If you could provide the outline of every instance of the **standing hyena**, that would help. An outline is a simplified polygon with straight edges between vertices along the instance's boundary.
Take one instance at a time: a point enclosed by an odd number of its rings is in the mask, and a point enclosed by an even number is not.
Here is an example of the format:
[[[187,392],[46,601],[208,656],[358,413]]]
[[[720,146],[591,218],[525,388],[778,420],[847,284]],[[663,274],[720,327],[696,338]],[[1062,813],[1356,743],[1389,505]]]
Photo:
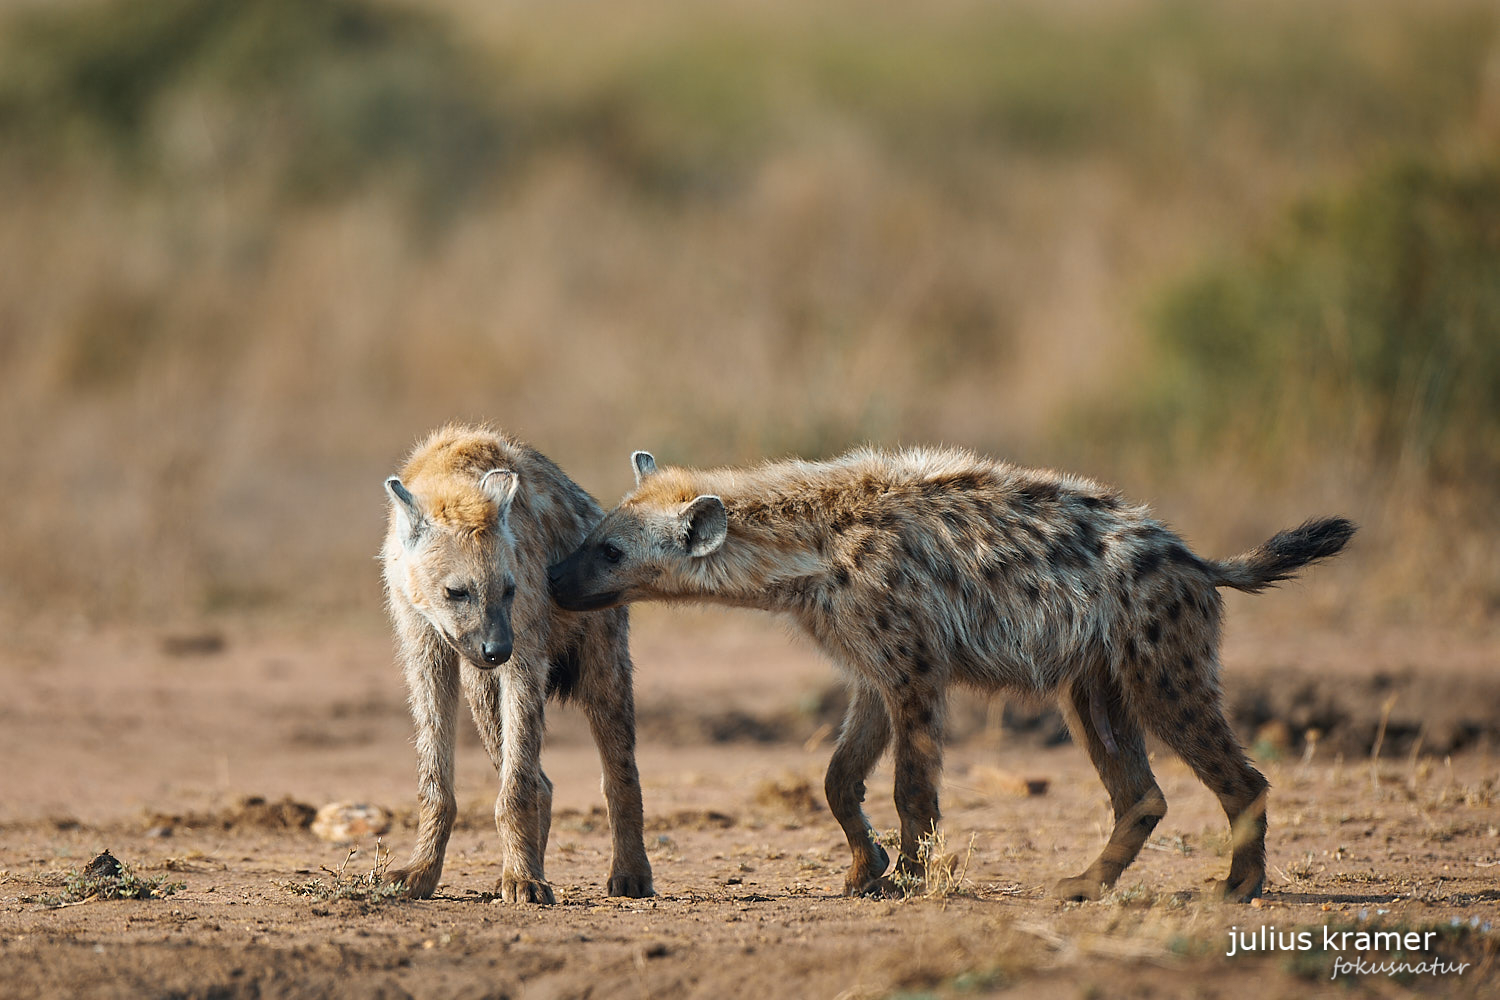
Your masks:
[[[407,867],[387,873],[388,882],[404,882],[412,896],[427,898],[437,887],[456,811],[453,782],[455,719],[460,687],[501,780],[495,815],[504,858],[499,890],[506,901],[554,902],[543,868],[551,818],[552,784],[540,768],[545,698],[574,699],[583,709],[600,752],[613,847],[607,890],[610,896],[652,896],[652,875],[644,848],[641,792],[635,759],[634,713],[627,613],[623,608],[578,615],[557,610],[548,597],[544,569],[578,545],[603,512],[591,497],[539,452],[486,429],[450,426],[438,430],[416,448],[398,476],[385,481],[392,503],[383,553],[385,583],[418,734],[420,823],[417,846]]]
[[[986,690],[1060,695],[1077,741],[1085,745],[1110,795],[1116,820],[1108,845],[1084,873],[1057,885],[1063,898],[1097,898],[1133,860],[1167,807],[1148,763],[1143,730],[1148,729],[1172,747],[1218,796],[1230,820],[1235,844],[1224,896],[1243,901],[1259,895],[1263,883],[1266,779],[1250,765],[1223,715],[1218,677],[1222,586],[1256,592],[1341,549],[1355,529],[1343,518],[1308,522],[1235,559],[1214,562],[1194,555],[1176,535],[1111,489],[1083,478],[995,463],[958,450],[918,449],[893,454],[864,449],[823,464],[793,461],[740,470],[657,469],[649,453],[636,452],[637,487],[591,531],[579,550],[549,571],[553,596],[565,609],[599,609],[644,599],[716,602],[790,613],[853,680],[852,700],[826,777],[825,794],[854,851],[846,892],[889,891],[887,855],[874,841],[861,807],[868,773],[894,737],[895,799],[901,825],[900,871],[916,877],[918,839],[936,828],[945,689],[952,680]]]

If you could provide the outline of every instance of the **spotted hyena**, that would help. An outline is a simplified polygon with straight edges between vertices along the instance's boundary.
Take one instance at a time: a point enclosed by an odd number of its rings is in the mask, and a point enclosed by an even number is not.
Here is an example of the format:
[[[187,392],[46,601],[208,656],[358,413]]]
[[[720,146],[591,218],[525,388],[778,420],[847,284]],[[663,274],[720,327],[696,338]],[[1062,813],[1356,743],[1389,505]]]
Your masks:
[[[635,758],[635,731],[627,611],[620,608],[577,614],[559,610],[548,598],[544,568],[574,549],[603,513],[595,501],[538,451],[487,429],[448,425],[425,439],[386,486],[391,501],[388,532],[382,554],[385,584],[417,730],[420,818],[418,841],[409,864],[386,875],[418,898],[430,897],[437,886],[456,812],[453,777],[456,708],[461,689],[501,781],[495,812],[504,862],[499,889],[505,901],[554,902],[543,868],[551,818],[552,785],[540,767],[545,699],[574,700],[586,715],[600,752],[614,848],[607,883],[610,896],[652,896],[652,874],[644,849],[641,793]]]
[[[1146,730],[1165,741],[1219,797],[1235,835],[1231,867],[1221,890],[1232,901],[1256,897],[1263,884],[1266,780],[1248,761],[1223,714],[1219,684],[1220,586],[1255,593],[1342,549],[1356,528],[1339,517],[1307,522],[1232,560],[1197,557],[1173,532],[1113,489],[1081,477],[1017,467],[948,448],[893,452],[861,449],[829,462],[789,461],[745,469],[659,469],[648,453],[636,452],[637,486],[549,576],[554,599],[566,609],[600,609],[638,600],[707,601],[790,613],[852,680],[852,699],[826,777],[825,794],[854,852],[846,892],[889,891],[887,854],[875,842],[861,807],[868,772],[894,742],[895,798],[901,829],[900,872],[916,877],[918,839],[936,828],[945,691],[950,683],[1059,698],[1111,797],[1116,822],[1108,844],[1086,871],[1057,885],[1063,898],[1097,898],[1131,862],[1167,809],[1146,757]]]

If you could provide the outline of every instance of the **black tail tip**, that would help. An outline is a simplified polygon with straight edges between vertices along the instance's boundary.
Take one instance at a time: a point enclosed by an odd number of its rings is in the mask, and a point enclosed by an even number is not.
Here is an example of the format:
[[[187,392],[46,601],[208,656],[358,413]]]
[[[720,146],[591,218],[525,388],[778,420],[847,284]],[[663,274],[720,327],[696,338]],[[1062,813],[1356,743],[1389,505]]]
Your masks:
[[[1358,530],[1358,525],[1343,516],[1308,520],[1296,528],[1281,533],[1271,540],[1269,547],[1282,557],[1303,563],[1332,556],[1340,552]]]

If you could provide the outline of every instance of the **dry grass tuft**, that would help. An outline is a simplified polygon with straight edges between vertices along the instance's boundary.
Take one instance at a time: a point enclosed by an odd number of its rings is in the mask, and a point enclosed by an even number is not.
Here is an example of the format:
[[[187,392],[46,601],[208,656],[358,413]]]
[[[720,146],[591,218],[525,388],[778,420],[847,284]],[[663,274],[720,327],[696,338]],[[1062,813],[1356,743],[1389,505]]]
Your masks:
[[[973,855],[975,838],[973,834],[962,856],[948,852],[945,833],[939,828],[935,828],[919,839],[916,859],[922,875],[907,875],[898,868],[891,874],[890,879],[906,900],[916,899],[945,900],[951,897],[968,894],[967,873]]]
[[[383,850],[382,840],[376,839],[374,851],[374,861],[369,871],[357,874],[348,871],[348,866],[360,849],[352,846],[336,870],[321,865],[321,869],[328,877],[315,876],[302,882],[281,881],[275,884],[295,895],[323,901],[340,900],[374,903],[405,898],[405,886],[399,883],[384,883],[383,878],[391,862],[391,854]]]

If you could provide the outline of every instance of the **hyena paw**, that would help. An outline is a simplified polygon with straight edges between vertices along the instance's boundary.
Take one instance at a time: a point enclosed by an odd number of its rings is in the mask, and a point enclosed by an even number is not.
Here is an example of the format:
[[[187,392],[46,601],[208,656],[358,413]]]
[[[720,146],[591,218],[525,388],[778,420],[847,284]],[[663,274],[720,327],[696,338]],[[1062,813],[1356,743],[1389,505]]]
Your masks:
[[[870,896],[875,897],[899,896],[900,892],[889,878],[883,876],[889,865],[889,856],[880,845],[872,843],[873,853],[868,857],[856,855],[854,863],[846,875],[844,895],[850,897]]]
[[[1237,881],[1227,879],[1219,882],[1216,887],[1219,895],[1227,902],[1242,903],[1247,903],[1256,898],[1261,897],[1264,883],[1264,872],[1249,876]]]
[[[1101,898],[1107,888],[1099,879],[1086,875],[1082,875],[1061,879],[1053,888],[1052,897],[1065,901],[1096,901]]]
[[[380,881],[386,885],[403,884],[408,897],[418,899],[427,899],[433,895],[437,887],[441,872],[437,867],[415,867],[387,870]]]
[[[544,880],[527,878],[507,873],[501,877],[499,888],[501,897],[507,903],[534,903],[548,905],[555,904],[555,897],[551,886]]]
[[[649,868],[641,872],[621,872],[613,873],[608,877],[607,895],[613,897],[643,898],[655,896],[651,872]]]

